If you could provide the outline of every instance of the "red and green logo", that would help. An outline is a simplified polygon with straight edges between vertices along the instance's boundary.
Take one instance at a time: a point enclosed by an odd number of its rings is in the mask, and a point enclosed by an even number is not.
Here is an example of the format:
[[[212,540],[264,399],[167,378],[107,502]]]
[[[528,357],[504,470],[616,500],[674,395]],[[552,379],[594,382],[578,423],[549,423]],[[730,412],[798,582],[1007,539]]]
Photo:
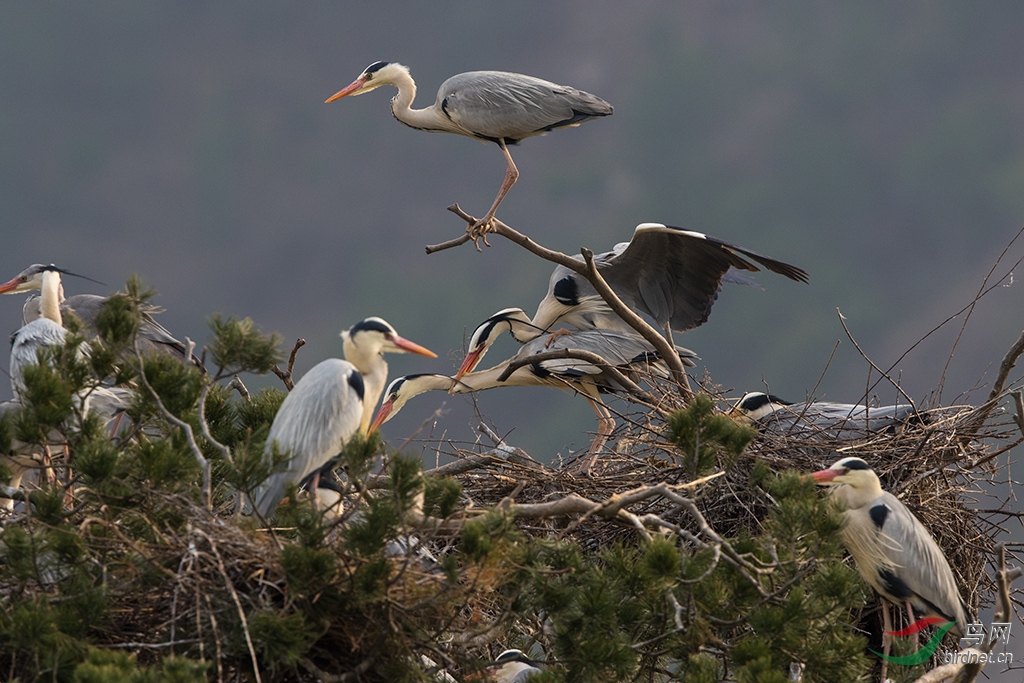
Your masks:
[[[944,636],[955,624],[941,617],[934,616],[919,619],[905,629],[887,632],[889,636],[902,637],[911,636],[918,633],[927,627],[936,624],[942,624],[927,643],[916,651],[910,654],[902,656],[890,656],[871,650],[874,654],[894,664],[909,666],[919,665],[927,661],[936,651]]]

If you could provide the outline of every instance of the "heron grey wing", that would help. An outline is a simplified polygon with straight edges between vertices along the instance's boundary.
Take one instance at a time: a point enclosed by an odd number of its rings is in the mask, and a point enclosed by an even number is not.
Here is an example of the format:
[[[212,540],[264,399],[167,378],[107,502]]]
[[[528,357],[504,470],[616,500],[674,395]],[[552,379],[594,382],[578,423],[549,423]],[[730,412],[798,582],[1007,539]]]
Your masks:
[[[126,409],[133,399],[135,393],[133,389],[122,387],[101,387],[91,389],[86,398],[86,411],[90,414],[95,414],[104,425],[114,418],[119,413]]]
[[[940,611],[942,616],[955,620],[963,634],[966,621],[961,599],[952,570],[945,556],[924,525],[891,493],[884,491],[878,502],[884,503],[889,510],[880,532],[886,536],[888,542],[882,544],[883,551],[897,568],[895,572],[908,588]]]
[[[629,333],[617,330],[604,330],[597,329],[580,331],[557,337],[548,345],[543,337],[530,345],[529,354],[568,349],[572,349],[590,352],[599,356],[611,365],[619,366],[629,364],[637,358],[653,352],[654,347],[636,333]],[[583,360],[570,358],[542,361],[540,366],[553,373],[566,373],[596,375],[603,373],[603,368]]]
[[[265,518],[272,512],[283,497],[288,483],[298,483],[339,453],[346,440],[359,429],[362,415],[362,396],[357,394],[349,380],[350,373],[359,373],[349,362],[338,359],[328,359],[314,366],[297,382],[280,407],[267,438],[265,453],[269,453],[275,441],[280,452],[289,452],[290,458],[286,468],[268,478],[254,496],[256,507]]]
[[[40,318],[29,323],[18,330],[13,337],[10,359],[10,372],[12,389],[17,396],[24,388],[23,375],[24,366],[38,364],[38,350],[46,347],[63,345],[66,337],[66,330],[56,323],[46,318]]]
[[[890,406],[871,407],[860,404],[850,404],[815,401],[810,403],[790,404],[785,410],[776,412],[789,412],[804,426],[829,438],[842,439],[851,439],[863,437],[869,433],[883,431],[899,423],[907,421],[914,413],[913,406],[902,404]]]
[[[562,126],[576,125],[590,118],[612,114],[610,105],[593,95],[566,86],[562,86],[537,78],[520,74],[496,71],[473,71],[452,76],[442,84],[437,94],[437,105],[453,122],[478,137],[496,141],[503,138],[509,143]]]
[[[23,324],[26,324],[41,317],[41,296],[38,294],[32,294],[27,297],[23,306]]]
[[[746,270],[757,269],[708,240],[704,234],[652,224],[638,226],[628,247],[601,269],[602,275],[627,306],[651,315],[663,327],[670,324],[673,330],[683,331],[697,327],[707,320],[720,287],[721,280],[730,267]]]

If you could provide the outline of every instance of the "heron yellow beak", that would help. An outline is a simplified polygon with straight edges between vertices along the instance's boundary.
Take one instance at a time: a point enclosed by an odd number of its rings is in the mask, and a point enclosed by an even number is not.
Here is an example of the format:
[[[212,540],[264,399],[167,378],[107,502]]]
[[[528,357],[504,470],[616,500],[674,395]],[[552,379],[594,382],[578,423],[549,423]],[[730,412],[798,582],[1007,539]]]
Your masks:
[[[403,338],[396,334],[388,336],[389,341],[396,347],[402,351],[414,353],[432,358],[436,358],[437,354],[424,347]]]
[[[394,404],[394,400],[387,400],[382,404],[369,428],[369,432],[373,432],[378,430],[382,424],[386,422],[391,413]]]
[[[11,293],[17,291],[17,287],[22,283],[22,281],[19,276],[9,281],[0,285],[0,294]]]
[[[841,472],[838,470],[830,469],[820,470],[809,475],[816,483],[825,484],[832,482]]]
[[[339,99],[357,92],[365,83],[367,79],[365,77],[361,77],[343,89],[339,91],[327,99],[324,103],[330,103]]]
[[[479,362],[483,354],[483,348],[479,348],[469,351],[464,359],[464,360],[455,376],[454,380],[459,380],[467,373],[472,371]]]

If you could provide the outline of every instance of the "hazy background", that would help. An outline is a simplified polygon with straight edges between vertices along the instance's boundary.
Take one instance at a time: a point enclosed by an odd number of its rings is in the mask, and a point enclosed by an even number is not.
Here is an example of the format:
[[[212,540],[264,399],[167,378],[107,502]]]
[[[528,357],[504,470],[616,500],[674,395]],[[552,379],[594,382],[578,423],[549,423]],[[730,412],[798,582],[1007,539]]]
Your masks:
[[[615,116],[526,141],[513,151],[522,175],[498,216],[546,246],[575,254],[584,245],[600,252],[629,237],[637,222],[658,221],[706,232],[807,269],[809,286],[766,273],[758,276],[766,291],[732,287],[723,292],[708,324],[678,340],[698,352],[713,379],[736,395],[768,385],[776,394],[800,400],[818,384],[818,398],[859,401],[869,382],[869,367],[842,332],[837,307],[864,351],[919,401],[937,389],[963,317],[940,329],[897,363],[904,351],[972,300],[991,267],[1024,222],[1024,6],[1018,3],[604,2],[143,3],[112,0],[88,3],[5,3],[0,11],[0,280],[35,262],[50,262],[108,283],[108,288],[67,278],[67,293],[114,291],[135,271],[158,290],[167,328],[204,343],[211,312],[252,317],[264,330],[307,339],[295,373],[342,351],[337,332],[370,315],[382,315],[406,336],[438,352],[441,358],[391,357],[392,374],[454,370],[466,331],[500,307],[536,309],[552,266],[499,239],[481,255],[468,246],[427,257],[422,247],[457,236],[465,226],[443,208],[456,201],[478,216],[490,205],[505,169],[497,146],[404,128],[388,112],[391,87],[326,106],[323,101],[377,59],[408,64],[421,89],[415,106],[428,106],[443,79],[466,70],[499,69],[530,74],[597,93],[615,106]],[[480,410],[539,460],[588,446],[595,423],[586,402],[558,392],[524,388],[480,394]],[[1000,359],[1023,327],[1021,282],[1005,281],[977,306],[946,372],[940,401],[979,400]],[[469,439],[475,419],[470,401],[437,393],[419,398],[384,430],[396,443],[445,402],[449,411],[431,427],[434,438]],[[19,327],[22,297],[0,297],[0,330]],[[1024,254],[1019,243],[1005,256],[999,278]],[[487,356],[495,362],[515,352],[509,340]],[[881,385],[872,392],[892,403],[897,392]]]

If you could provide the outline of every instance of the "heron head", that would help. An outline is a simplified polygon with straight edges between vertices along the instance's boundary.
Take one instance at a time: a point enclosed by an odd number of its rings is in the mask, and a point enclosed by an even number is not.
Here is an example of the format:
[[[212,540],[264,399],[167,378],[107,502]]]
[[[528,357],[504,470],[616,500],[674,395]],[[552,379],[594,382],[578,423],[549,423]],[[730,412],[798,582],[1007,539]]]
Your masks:
[[[755,422],[768,415],[792,403],[773,395],[762,392],[749,392],[744,394],[731,410],[730,415],[747,419],[751,422]]]
[[[55,272],[59,273],[63,271],[52,264],[35,264],[25,269],[14,278],[5,283],[0,284],[0,294],[12,294],[41,289],[44,275],[44,273],[51,272]]]
[[[347,359],[351,353],[355,358],[363,353],[373,356],[387,352],[396,353],[414,353],[433,358],[438,357],[435,353],[418,344],[401,337],[389,323],[378,317],[371,317],[361,321],[348,330],[341,333]],[[359,367],[359,363],[353,362]]]
[[[0,294],[11,294],[43,289],[44,278],[48,277],[55,278],[57,283],[60,284],[60,275],[69,275],[97,283],[102,285],[103,283],[88,277],[74,273],[58,267],[53,264],[33,264],[24,270],[8,282],[0,284]],[[61,286],[61,298],[63,298],[63,291]]]
[[[368,66],[355,81],[327,99],[324,103],[329,103],[347,96],[355,96],[363,94],[383,85],[394,84],[401,79],[409,79],[409,68],[394,62],[377,61]]]
[[[521,308],[508,308],[495,313],[477,327],[471,336],[469,343],[469,350],[460,368],[455,377],[459,379],[476,367],[489,348],[503,332],[507,331],[521,344],[540,336],[545,330],[532,324],[528,315]]]
[[[530,668],[540,669],[540,665],[526,656],[523,652],[517,649],[509,649],[498,655],[487,670],[490,675],[501,680],[507,680],[509,679],[500,677],[502,672],[507,671],[510,675]]]
[[[827,469],[815,472],[809,475],[816,483],[831,486],[846,484],[854,488],[860,488],[872,481],[877,485],[878,481],[877,476],[865,461],[857,457],[847,457],[836,462]]]
[[[392,381],[386,389],[382,403],[370,427],[370,432],[375,431],[397,414],[408,400],[422,393],[432,390],[448,389],[456,380],[446,375],[425,373],[399,377]]]

